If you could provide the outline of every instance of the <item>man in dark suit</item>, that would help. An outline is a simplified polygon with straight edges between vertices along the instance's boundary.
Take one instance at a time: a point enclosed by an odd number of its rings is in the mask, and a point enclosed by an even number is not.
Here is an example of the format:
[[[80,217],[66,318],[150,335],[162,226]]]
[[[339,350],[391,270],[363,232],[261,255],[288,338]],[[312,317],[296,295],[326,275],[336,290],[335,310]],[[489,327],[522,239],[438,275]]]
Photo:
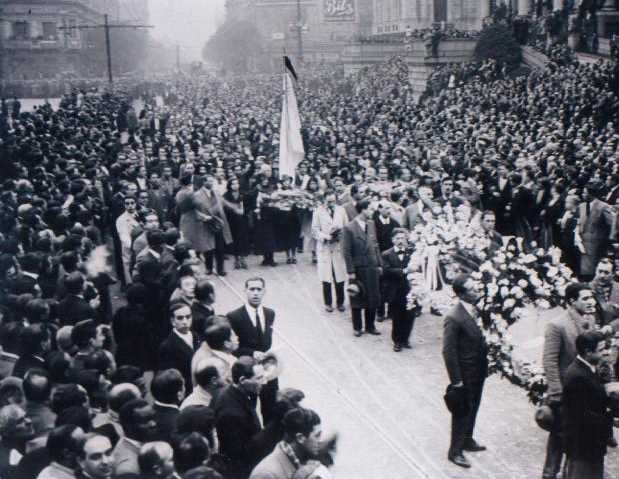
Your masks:
[[[59,302],[57,311],[61,326],[74,326],[77,322],[88,319],[98,320],[98,317],[96,312],[84,297],[85,283],[84,278],[81,273],[76,271],[68,275],[65,279],[65,286],[68,294],[63,300]]]
[[[411,348],[409,338],[413,328],[416,312],[411,310],[407,310],[407,296],[410,290],[410,286],[405,273],[410,257],[407,247],[408,231],[402,228],[395,228],[392,233],[393,247],[382,253],[383,273],[381,284],[382,297],[389,305],[389,309],[392,319],[392,340],[394,344],[393,348],[395,352],[401,351],[403,347]]]
[[[15,377],[23,378],[28,370],[34,368],[46,370],[45,356],[49,352],[51,345],[51,340],[49,332],[45,324],[34,324],[24,328],[20,333],[19,338],[20,347],[19,348],[19,358],[15,364],[11,375]]]
[[[587,331],[576,338],[577,357],[567,369],[564,380],[562,412],[563,438],[567,461],[567,479],[601,479],[604,475],[604,459],[607,449],[607,443],[612,427],[612,419],[608,411],[608,399],[605,389],[596,373],[596,366],[601,358],[597,344],[605,339],[599,332]]]
[[[478,312],[476,304],[479,299],[479,293],[473,279],[467,275],[460,275],[453,282],[453,290],[459,299],[458,304],[445,316],[442,354],[450,380],[450,387],[458,391],[458,401],[462,402],[463,407],[452,413],[451,442],[447,459],[461,467],[468,468],[472,466],[464,456],[463,451],[476,452],[486,450],[484,446],[479,445],[473,438],[474,427],[488,368],[487,345],[478,321]]]
[[[487,211],[483,211],[481,219],[481,225],[485,233],[486,237],[490,243],[488,247],[487,252],[488,257],[493,257],[495,252],[501,248],[503,244],[503,240],[501,235],[495,230],[496,224],[496,217],[494,212],[490,210],[485,210]]]
[[[440,194],[435,200],[442,208],[448,204],[450,204],[454,209],[461,205],[464,204],[464,200],[460,197],[454,192],[454,180],[450,177],[445,177],[441,183],[441,189]]]
[[[273,326],[275,318],[275,313],[272,309],[262,306],[262,301],[266,290],[264,278],[259,277],[246,279],[245,290],[247,301],[244,306],[230,312],[226,315],[234,332],[238,336],[239,346],[234,353],[236,357],[249,356],[259,362],[264,358],[264,354],[272,347]],[[260,393],[261,405],[261,411],[265,424],[273,417],[278,387],[278,379],[273,379],[263,386]]]
[[[41,266],[41,260],[39,255],[35,253],[25,253],[19,260],[21,272],[9,282],[9,290],[11,294],[18,295],[29,293],[36,296],[39,291],[40,293],[39,278],[39,274]]]
[[[233,479],[247,479],[255,465],[262,459],[259,455],[262,428],[255,410],[257,398],[264,380],[264,368],[251,357],[243,356],[232,365],[232,376],[233,384],[225,388],[215,400],[213,407],[216,418],[216,428],[220,446],[220,453],[228,459],[228,478]]]
[[[170,311],[171,321],[173,329],[167,339],[162,342],[159,349],[159,370],[176,369],[181,373],[185,382],[186,394],[191,393],[192,389],[191,366],[191,361],[193,356],[199,345],[199,340],[193,334],[191,330],[192,320],[191,308],[185,303],[180,302],[170,305]]]
[[[342,237],[343,254],[349,279],[358,283],[362,292],[355,297],[351,297],[351,307],[353,327],[355,336],[359,337],[363,334],[362,327],[361,311],[365,310],[365,332],[374,335],[381,335],[376,329],[374,323],[377,309],[381,300],[379,282],[382,271],[381,266],[381,258],[376,237],[376,229],[372,220],[374,208],[369,198],[365,198],[357,202],[356,206],[358,215],[344,227]]]
[[[154,377],[151,383],[151,393],[154,399],[155,422],[157,423],[158,434],[159,440],[170,442],[173,434],[176,430],[176,424],[177,418],[180,412],[179,406],[185,397],[185,387],[183,378],[179,371],[175,369],[168,369],[163,371],[159,371]]]
[[[391,203],[385,200],[379,202],[377,211],[374,214],[374,222],[376,229],[377,240],[380,252],[382,253],[392,247],[392,234],[395,229],[400,227],[400,225],[396,220],[391,217]],[[382,297],[377,311],[378,321],[382,322],[385,316],[385,303],[389,301]],[[381,285],[381,291],[383,290],[382,283]],[[388,314],[392,314],[390,310]]]

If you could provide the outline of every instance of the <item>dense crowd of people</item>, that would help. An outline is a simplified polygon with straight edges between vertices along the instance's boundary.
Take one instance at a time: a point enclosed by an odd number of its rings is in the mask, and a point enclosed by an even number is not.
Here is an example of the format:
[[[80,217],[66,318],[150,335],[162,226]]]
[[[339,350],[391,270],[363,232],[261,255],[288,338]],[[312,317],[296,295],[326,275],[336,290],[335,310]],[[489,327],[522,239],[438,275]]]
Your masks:
[[[403,61],[396,59],[349,79],[336,72],[302,71],[297,90],[306,155],[293,178],[278,174],[279,76],[178,78],[148,82],[129,81],[67,94],[56,111],[47,104],[29,113],[3,105],[0,120],[0,258],[1,356],[0,409],[0,476],[31,478],[181,477],[186,478],[328,478],[333,439],[320,438],[320,416],[302,406],[303,392],[279,388],[270,351],[275,312],[261,305],[266,285],[258,270],[307,260],[316,263],[327,313],[334,312],[332,286],[338,310],[345,311],[348,292],[355,336],[379,334],[373,321],[393,317],[393,349],[407,348],[417,310],[406,309],[407,232],[436,213],[436,206],[467,204],[481,215],[487,237],[520,236],[526,245],[557,246],[581,282],[592,281],[603,258],[614,256],[619,239],[618,73],[616,63],[568,64],[518,77],[504,76],[493,62],[450,69],[447,88],[437,89],[419,104],[411,93]],[[471,380],[476,384],[467,418],[454,420],[449,460],[463,467],[471,467],[461,452],[484,450],[471,436],[483,386],[483,370],[461,379],[454,368],[449,372],[456,389]],[[226,276],[230,263],[234,269],[257,269],[245,284],[246,304],[224,316],[216,309],[216,291],[210,275]],[[466,279],[460,278],[453,290],[469,307],[471,299]],[[551,476],[563,451],[553,436]],[[591,360],[592,338],[580,340],[578,351]],[[119,307],[111,299],[119,285],[127,302]],[[113,250],[114,268],[107,267],[106,250]],[[448,369],[459,361],[447,353]],[[262,256],[256,267],[251,255]],[[610,281],[597,285],[606,292]]]

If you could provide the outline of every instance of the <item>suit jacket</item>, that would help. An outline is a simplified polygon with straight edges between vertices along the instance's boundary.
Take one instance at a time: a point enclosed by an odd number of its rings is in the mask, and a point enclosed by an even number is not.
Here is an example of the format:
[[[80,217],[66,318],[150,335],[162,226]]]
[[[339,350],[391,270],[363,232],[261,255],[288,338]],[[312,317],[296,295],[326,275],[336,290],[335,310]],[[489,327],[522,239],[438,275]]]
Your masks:
[[[342,240],[343,252],[347,273],[356,275],[356,279],[363,287],[363,294],[352,301],[351,308],[377,308],[380,302],[380,284],[379,268],[383,266],[376,238],[376,229],[373,221],[367,221],[367,234],[356,219],[348,223],[343,230]]]
[[[193,334],[193,347],[191,347],[173,331],[172,331],[166,340],[162,342],[159,348],[159,370],[163,370],[173,368],[178,370],[182,375],[185,381],[186,394],[188,394],[192,392],[191,362],[194,352],[198,349],[199,343],[198,339]]]
[[[162,405],[156,402],[155,401],[153,408],[155,412],[155,420],[157,425],[159,440],[169,442],[171,441],[172,434],[177,430],[176,422],[180,412],[179,408],[175,408],[170,406]]]
[[[487,355],[487,345],[481,329],[475,318],[471,316],[460,302],[445,316],[444,325],[443,344],[442,353],[451,384],[456,384],[460,382],[469,383],[478,383],[484,380],[487,375],[488,364]]]
[[[279,445],[277,445],[274,450],[255,467],[251,474],[250,479],[288,479],[292,478],[296,470],[294,465],[283,451]]]
[[[348,220],[352,220],[353,219],[359,214],[356,208],[354,201],[351,200],[341,205],[345,210]]]
[[[15,364],[11,374],[13,377],[23,378],[28,370],[33,368],[37,368],[45,370],[47,369],[46,364],[44,360],[38,357],[31,355],[24,355],[19,358]]]
[[[35,295],[36,295],[38,283],[38,280],[32,277],[25,274],[21,273],[14,278],[10,283],[9,291],[10,289],[11,294],[18,295],[29,293]]]
[[[580,316],[574,309],[569,308],[561,317],[554,319],[548,324],[546,328],[543,352],[543,365],[548,385],[547,395],[551,396],[560,397],[563,389],[564,380],[567,369],[574,360],[577,354],[575,344],[576,337],[585,330],[583,326],[587,321]],[[592,322],[588,323],[593,326]]]
[[[262,338],[258,337],[257,331],[244,306],[230,312],[226,315],[239,341],[239,346],[235,354],[237,357],[244,356],[253,356],[254,351],[266,352],[271,348],[272,344],[273,326],[275,318],[275,312],[269,308],[263,307],[264,315],[264,329]]]
[[[69,325],[70,326],[74,326],[77,322],[88,319],[93,319],[97,321],[98,317],[96,312],[85,299],[69,293],[63,300],[59,302],[57,311],[61,326]]]
[[[45,404],[35,402],[27,401],[25,407],[25,412],[31,421],[36,436],[47,433],[54,428],[57,415]]]
[[[381,221],[380,216],[377,212],[374,217],[374,222],[376,229],[377,239],[380,251],[383,252],[387,250],[393,246],[391,237],[393,230],[400,227],[400,225],[397,221],[390,217],[389,221],[386,225]]]
[[[216,419],[216,430],[220,445],[220,453],[229,459],[228,479],[247,479],[253,468],[261,458],[257,457],[257,452],[260,448],[259,443],[261,428],[255,409],[255,403],[241,389],[231,385],[224,389],[214,402],[214,408]]]
[[[407,295],[410,290],[410,285],[406,277],[404,270],[407,266],[411,255],[405,252],[402,262],[393,247],[382,253],[383,275],[381,279],[381,292],[383,300],[389,303],[396,303],[399,305],[406,304],[407,299]]]
[[[129,441],[126,437],[122,437],[115,447],[113,453],[115,466],[113,476],[115,478],[137,478],[140,474],[140,470],[138,462],[138,457],[141,446]]]
[[[578,460],[596,460],[606,455],[607,443],[612,425],[611,418],[607,411],[609,401],[605,389],[597,375],[577,357],[568,368],[565,374],[562,407],[562,431],[565,438],[564,442],[567,458]]]

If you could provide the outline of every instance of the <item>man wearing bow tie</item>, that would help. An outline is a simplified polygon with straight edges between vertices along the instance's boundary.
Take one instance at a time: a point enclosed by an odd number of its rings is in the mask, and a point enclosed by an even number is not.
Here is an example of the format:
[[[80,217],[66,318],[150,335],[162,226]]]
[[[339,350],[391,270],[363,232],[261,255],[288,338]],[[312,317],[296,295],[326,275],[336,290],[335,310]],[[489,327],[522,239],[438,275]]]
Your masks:
[[[392,231],[391,239],[394,246],[382,253],[383,271],[381,286],[383,299],[389,303],[389,308],[392,318],[392,339],[394,344],[393,348],[395,352],[399,352],[404,348],[411,348],[409,338],[413,328],[416,312],[407,310],[407,298],[410,288],[406,275],[406,271],[410,257],[406,249],[408,237],[408,232],[402,228],[397,228]]]

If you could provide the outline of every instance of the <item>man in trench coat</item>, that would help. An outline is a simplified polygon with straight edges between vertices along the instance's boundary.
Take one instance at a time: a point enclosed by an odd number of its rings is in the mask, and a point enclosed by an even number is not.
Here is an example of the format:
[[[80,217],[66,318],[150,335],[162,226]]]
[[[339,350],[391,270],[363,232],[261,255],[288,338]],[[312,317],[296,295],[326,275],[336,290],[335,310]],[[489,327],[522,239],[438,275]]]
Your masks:
[[[312,219],[312,234],[316,241],[317,266],[319,279],[322,283],[323,296],[326,312],[333,312],[332,283],[335,283],[337,309],[344,312],[344,284],[346,280],[346,267],[342,253],[342,244],[341,237],[343,229],[348,222],[347,214],[343,207],[337,205],[335,192],[329,191],[325,195],[325,202],[314,211]]]

